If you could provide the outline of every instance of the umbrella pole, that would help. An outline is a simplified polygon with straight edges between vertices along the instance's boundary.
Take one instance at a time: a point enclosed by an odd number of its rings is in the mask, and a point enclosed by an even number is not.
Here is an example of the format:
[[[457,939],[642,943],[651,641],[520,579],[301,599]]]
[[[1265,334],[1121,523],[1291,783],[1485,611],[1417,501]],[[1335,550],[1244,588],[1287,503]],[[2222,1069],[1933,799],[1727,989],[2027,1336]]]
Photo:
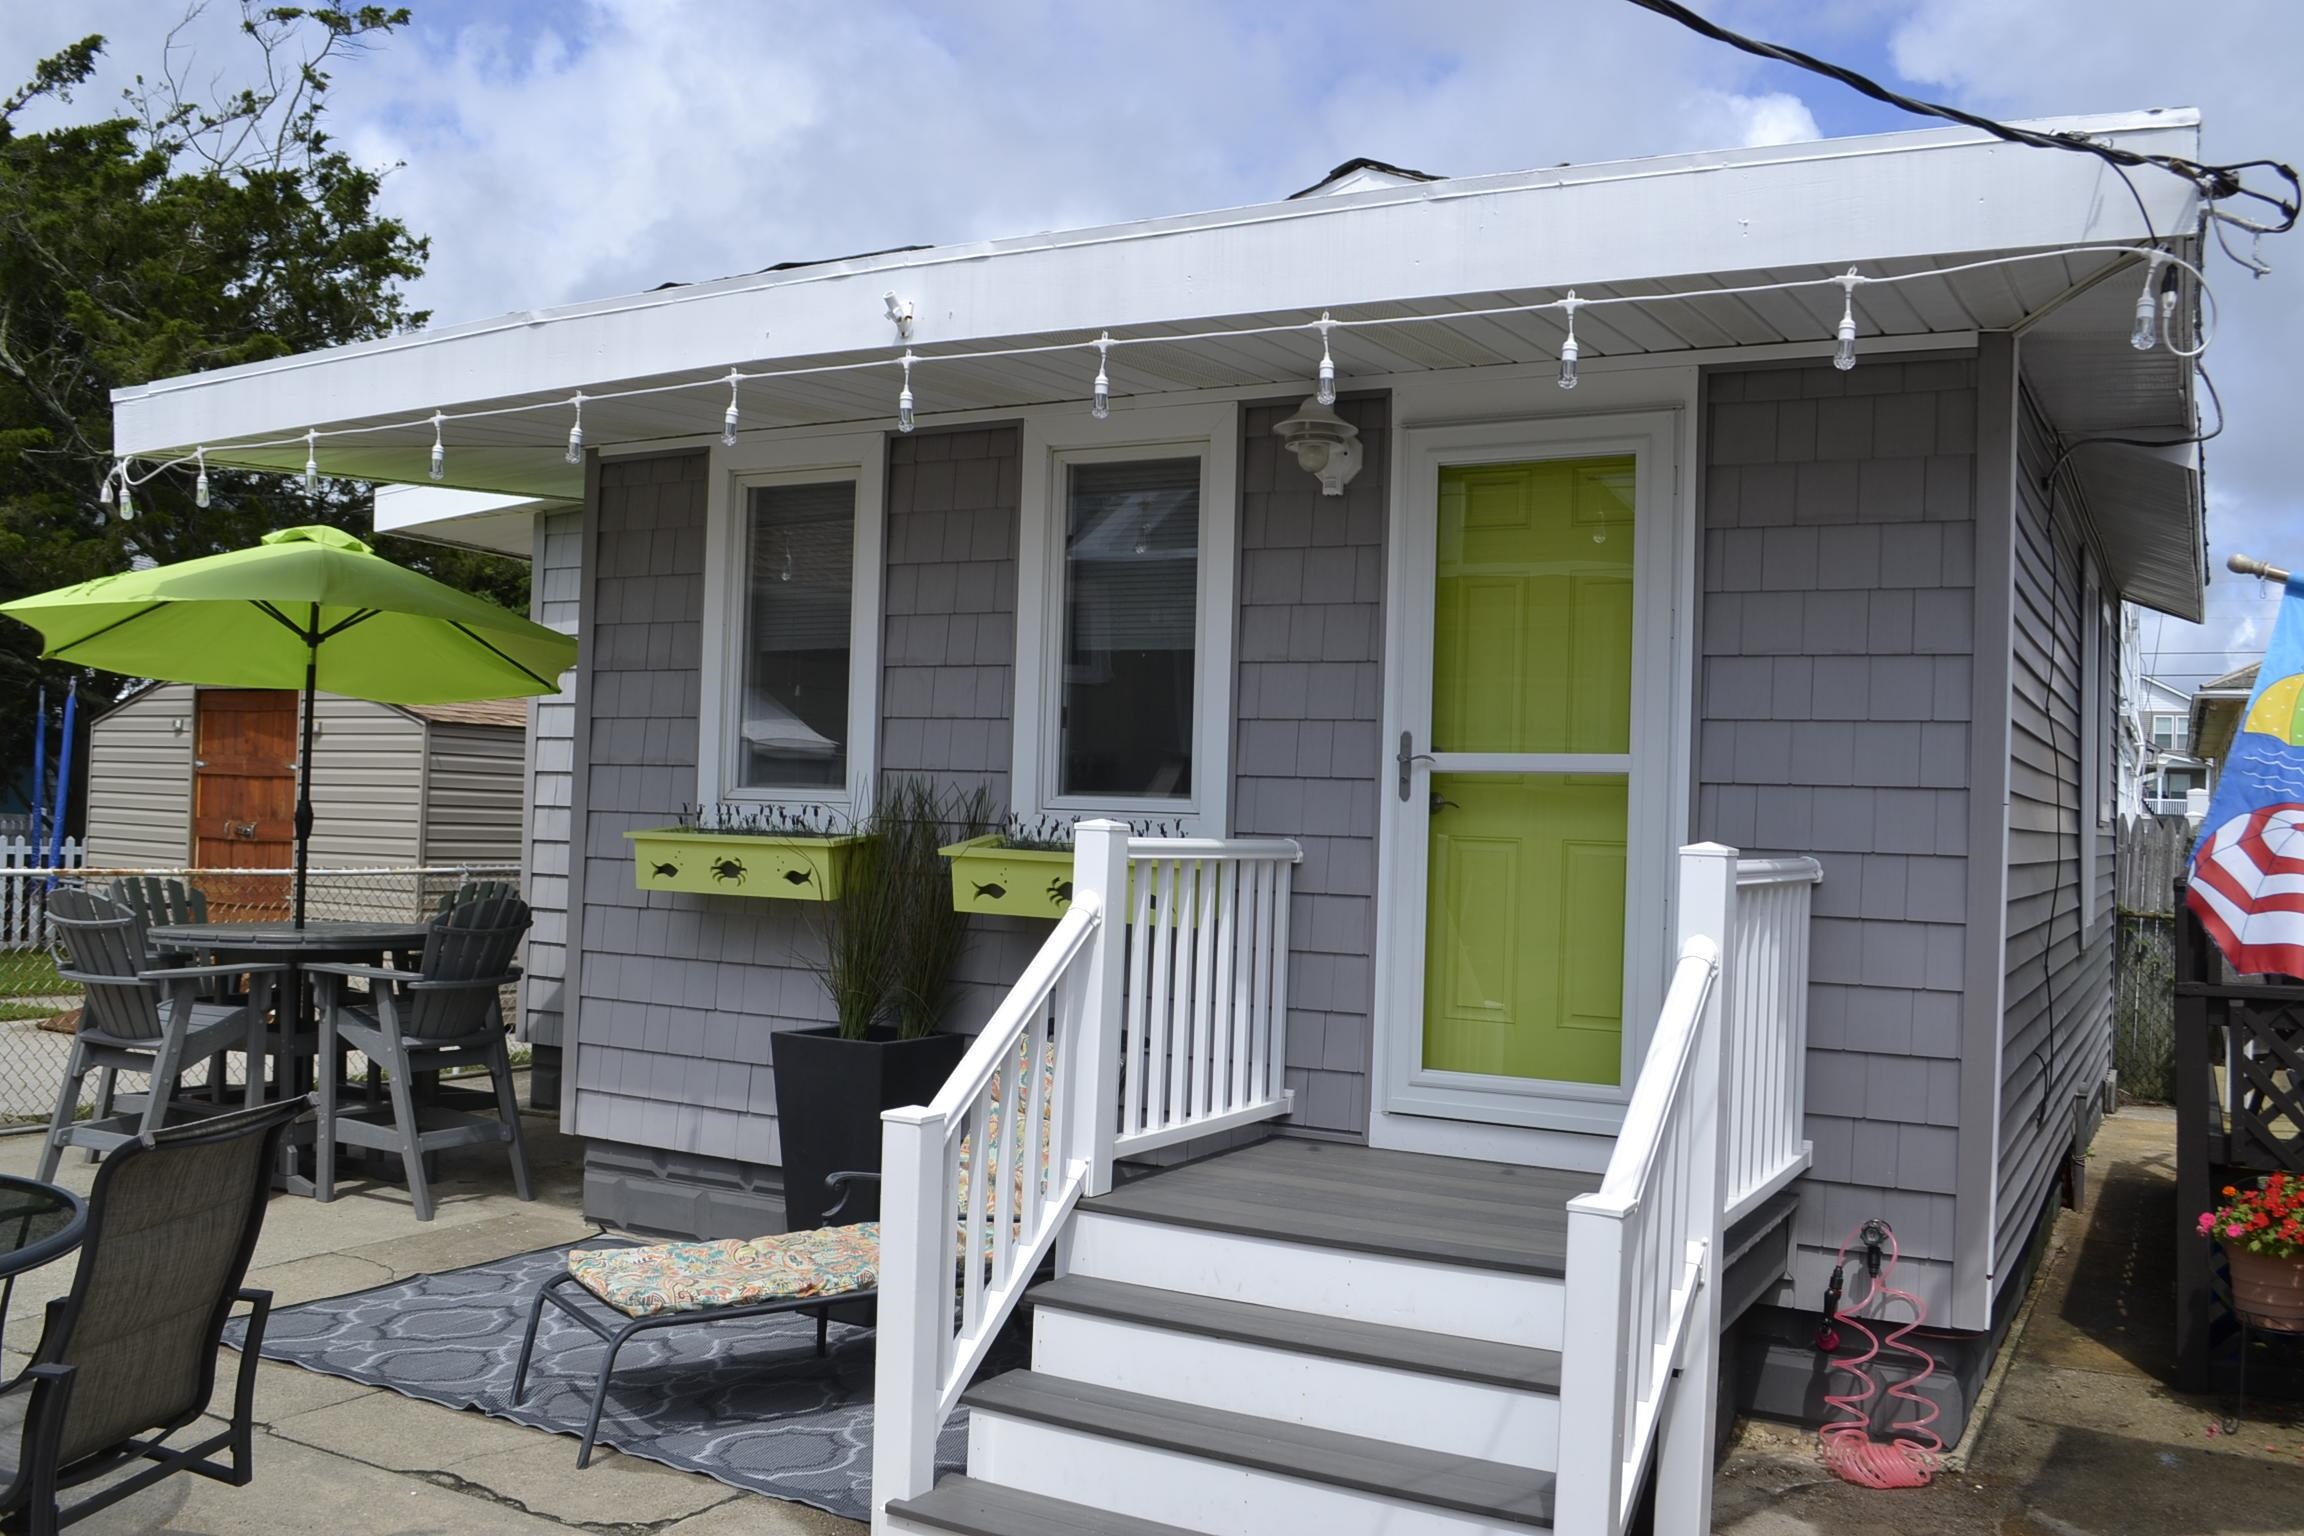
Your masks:
[[[294,926],[300,930],[305,926],[310,839],[314,820],[311,793],[315,731],[317,637],[317,610],[315,606],[312,630],[308,637],[308,650],[303,697],[302,741],[298,765],[298,795],[294,823],[296,855],[293,910]]]

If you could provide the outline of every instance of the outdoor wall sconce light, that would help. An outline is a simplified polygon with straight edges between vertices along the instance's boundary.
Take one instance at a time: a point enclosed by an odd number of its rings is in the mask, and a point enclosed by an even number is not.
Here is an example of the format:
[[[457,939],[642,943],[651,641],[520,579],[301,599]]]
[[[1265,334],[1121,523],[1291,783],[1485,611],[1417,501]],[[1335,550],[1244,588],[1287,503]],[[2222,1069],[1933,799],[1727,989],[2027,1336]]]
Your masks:
[[[1305,400],[1296,414],[1273,428],[1302,470],[1319,478],[1324,496],[1339,497],[1362,467],[1363,453],[1357,428],[1340,418],[1332,408],[1313,398]]]

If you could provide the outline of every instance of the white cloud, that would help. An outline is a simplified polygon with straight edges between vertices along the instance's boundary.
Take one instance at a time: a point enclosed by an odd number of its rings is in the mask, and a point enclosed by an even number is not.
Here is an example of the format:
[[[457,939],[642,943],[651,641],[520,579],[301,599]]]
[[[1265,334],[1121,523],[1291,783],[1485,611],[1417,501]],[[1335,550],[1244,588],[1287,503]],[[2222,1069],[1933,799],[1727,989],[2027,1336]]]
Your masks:
[[[1761,147],[1809,141],[1824,137],[1807,105],[1800,99],[1782,91],[1753,96],[1726,93],[1704,93],[1719,104],[1731,127],[1723,137],[1740,147]]]

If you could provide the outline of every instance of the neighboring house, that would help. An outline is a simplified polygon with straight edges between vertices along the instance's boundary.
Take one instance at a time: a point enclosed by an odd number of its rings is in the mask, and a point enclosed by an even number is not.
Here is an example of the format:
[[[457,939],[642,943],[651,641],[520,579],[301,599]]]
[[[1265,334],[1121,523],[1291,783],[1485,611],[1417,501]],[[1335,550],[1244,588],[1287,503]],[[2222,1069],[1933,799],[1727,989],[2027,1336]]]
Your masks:
[[[892,774],[986,786],[1021,814],[1162,816],[1247,862],[1299,845],[1286,923],[1243,929],[1288,952],[1249,969],[1284,995],[1271,1089],[1231,1116],[1188,1116],[1097,1144],[1072,1190],[1101,1188],[1105,1158],[1276,1115],[1296,1171],[1223,1185],[1259,1148],[1212,1157],[1055,1216],[1139,1342],[1082,1356],[1119,1372],[1192,1361],[1099,1407],[1042,1380],[977,1411],[1000,1477],[1189,1527],[1183,1505],[1228,1463],[1244,1412],[1403,1443],[1480,1433],[1448,1406],[1407,1425],[1373,1417],[1443,1363],[1416,1336],[1519,1344],[1520,1397],[1569,1397],[1484,1446],[1588,1501],[1593,1432],[1640,1468],[1650,1421],[1684,1447],[1723,1358],[1742,1402],[1791,1415],[1820,1408],[1815,1321],[1839,1247],[1866,1217],[1891,1222],[1948,1374],[1946,1432],[1957,1434],[2099,1115],[2109,1059],[2121,601],[2198,619],[2205,554],[2198,469],[2097,439],[2193,431],[2190,362],[2125,344],[2145,264],[2118,249],[2146,236],[2137,205],[2101,163],[1949,130],[1442,181],[1368,165],[1289,201],[1102,229],[828,261],[153,383],[116,398],[121,451],[297,471],[309,427],[324,472],[421,483],[441,411],[449,482],[571,506],[532,525],[538,610],[581,636],[573,693],[536,755],[566,765],[565,801],[537,795],[531,900],[564,927],[565,1126],[585,1140],[587,1214],[659,1232],[755,1233],[781,1224],[769,1033],[828,1018],[798,904],[638,891],[626,834],[719,799],[864,807]],[[1628,1304],[1561,1201],[1659,1143],[1616,1136],[1651,1054],[1683,924],[1707,921],[1675,883],[1674,848],[1700,840],[1821,864],[1812,917],[1737,995],[1737,1016],[1789,1050],[1792,1156],[1770,1164],[1731,1240],[1700,1243],[1725,1316],[1758,1297],[1727,1356],[1699,1325],[1669,1414],[1624,1416],[1677,1379],[1616,1348]],[[1392,1376],[1346,1366],[1288,1406],[1191,1398],[1269,1379],[1212,1337],[1321,1340],[1325,1308],[1380,1324]],[[916,1491],[909,1373],[973,1356],[890,1330],[937,1326],[934,1261],[919,1293],[882,1303],[884,1492]],[[1327,337],[1362,465],[1333,495],[1275,433],[1306,430],[1324,310],[1345,324]],[[979,1028],[1051,937],[1048,923],[981,919],[960,1024]],[[2054,124],[2142,150],[2193,154],[2196,115],[2171,110]],[[1422,1473],[1407,1449],[1352,1489],[1305,1470],[1331,1508],[1390,1499]],[[1575,313],[1579,387],[1559,385],[1561,297],[1687,296]],[[1915,281],[1854,291],[1855,366],[1831,363],[1849,266]],[[2156,227],[2194,229],[2186,187],[2136,176]],[[1145,1416],[1144,1397],[1191,1401],[1201,1440]],[[1685,1250],[1671,1229],[1646,1229],[1644,1286]],[[1105,331],[1111,348],[1109,420],[1087,406]],[[1083,1029],[1119,1052],[1122,1021],[1091,1000]],[[1003,1030],[1045,1016],[1035,993],[1002,1014]],[[1805,865],[1749,866],[1759,894]],[[1828,287],[1703,297],[1798,278]]]
[[[2140,780],[2141,811],[2147,815],[2185,815],[2188,791],[2208,787],[2208,764],[2192,750],[2190,715],[2192,695],[2156,678],[2141,676],[2131,705],[2144,748]]]
[[[2198,787],[2213,789],[2214,768],[2226,758],[2258,676],[2259,663],[2253,663],[2203,683],[2188,700],[2187,728],[2191,747],[2207,770]]]
[[[286,868],[293,863],[293,821],[300,707],[294,691],[199,688],[182,684],[148,684],[97,717],[90,727],[86,835],[90,867]],[[524,813],[525,701],[406,707],[323,694],[317,698],[311,858],[314,869],[520,864]]]

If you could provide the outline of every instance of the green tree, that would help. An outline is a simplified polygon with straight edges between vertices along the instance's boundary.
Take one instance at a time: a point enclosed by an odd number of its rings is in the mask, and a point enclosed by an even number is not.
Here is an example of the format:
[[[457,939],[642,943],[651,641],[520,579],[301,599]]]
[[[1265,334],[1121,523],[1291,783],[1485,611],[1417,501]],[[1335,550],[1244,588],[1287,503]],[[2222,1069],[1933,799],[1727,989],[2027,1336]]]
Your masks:
[[[165,473],[136,488],[133,522],[99,500],[112,457],[110,390],[126,385],[349,343],[421,326],[428,316],[408,308],[404,286],[422,273],[429,241],[376,209],[383,171],[358,165],[334,146],[323,126],[331,69],[406,23],[408,11],[380,6],[267,7],[241,0],[240,56],[196,61],[201,74],[246,82],[197,92],[182,24],[166,38],[157,75],[136,77],[117,112],[93,121],[22,132],[16,122],[33,103],[67,104],[94,73],[107,41],[91,35],[38,64],[32,79],[0,102],[0,597],[18,596],[124,568],[141,556],[164,564],[247,544],[273,528],[319,520],[367,535],[369,486],[326,481],[312,498],[289,476],[210,472],[211,505],[198,508],[188,473]],[[38,638],[26,627],[0,621],[0,785],[30,759],[35,688],[79,678],[84,707],[102,707],[128,680],[37,661]],[[523,564],[387,538],[380,552],[524,611],[527,598]]]

